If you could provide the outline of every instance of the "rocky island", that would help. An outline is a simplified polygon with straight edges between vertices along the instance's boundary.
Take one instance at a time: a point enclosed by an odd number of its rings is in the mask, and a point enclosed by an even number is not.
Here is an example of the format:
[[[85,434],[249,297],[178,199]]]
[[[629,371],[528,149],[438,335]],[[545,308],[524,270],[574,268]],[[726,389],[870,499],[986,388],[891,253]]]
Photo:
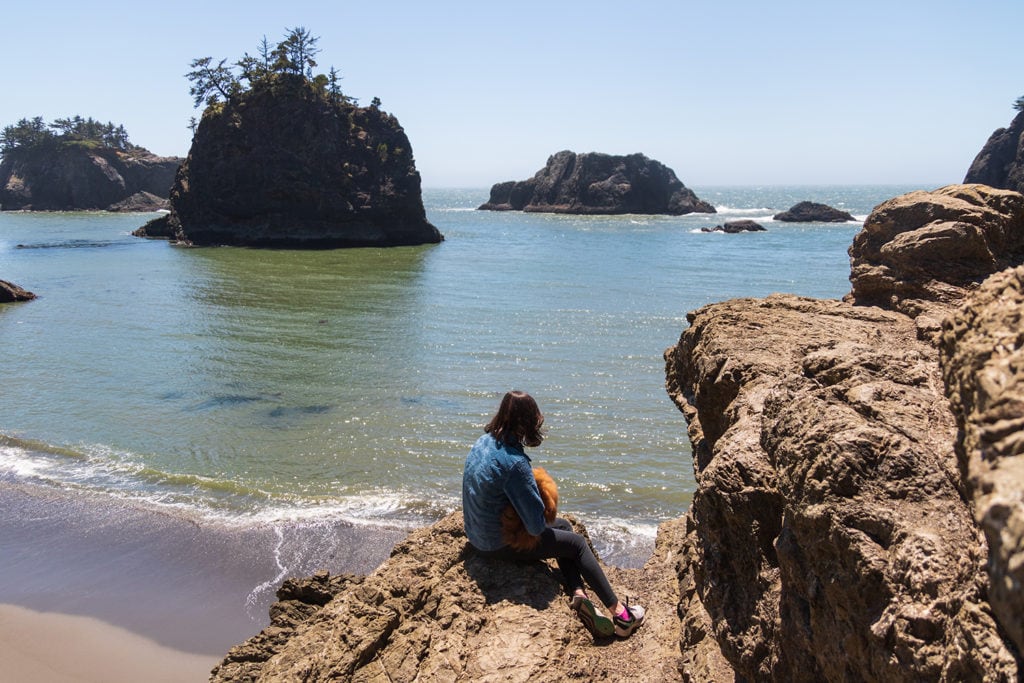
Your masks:
[[[773,220],[784,222],[844,222],[856,220],[853,216],[847,212],[839,210],[824,204],[807,201],[802,201],[783,212],[778,213],[773,216]]]
[[[4,129],[0,141],[3,159],[0,163],[0,210],[66,211],[85,210],[134,211],[144,212],[168,208],[168,193],[182,159],[175,157],[160,157],[130,142],[124,127],[75,116],[46,124],[41,117],[26,119]]]
[[[873,210],[851,249],[852,291],[843,302],[782,295],[714,303],[688,315],[690,326],[665,354],[667,392],[686,418],[698,488],[686,516],[660,525],[654,554],[642,569],[607,568],[610,580],[648,607],[648,620],[632,637],[596,646],[568,608],[553,562],[514,567],[478,556],[466,542],[458,512],[407,537],[380,568],[366,577],[333,577],[325,573],[282,585],[269,628],[231,651],[213,673],[213,681],[609,680],[952,681],[1019,680],[1024,639],[1021,626],[1024,517],[1021,436],[1024,432],[1024,196],[976,184],[896,197]]]
[[[190,152],[179,170],[170,193],[171,213],[138,229],[136,236],[167,237],[189,245],[232,245],[258,247],[319,248],[413,245],[442,242],[442,234],[427,221],[411,145],[397,118],[381,110],[376,100],[368,107],[359,107],[337,88],[337,76],[311,75],[314,39],[299,28],[278,46],[279,61],[241,60],[242,78],[210,66],[209,58],[194,61],[193,94],[209,103],[195,132]]]
[[[528,180],[502,182],[492,186],[489,200],[478,209],[499,211],[506,210],[574,214],[654,214],[681,215],[695,212],[716,213],[714,206],[700,199],[680,182],[672,169],[641,154],[618,156],[596,153],[577,154],[571,151],[562,151],[549,157],[546,166]]]

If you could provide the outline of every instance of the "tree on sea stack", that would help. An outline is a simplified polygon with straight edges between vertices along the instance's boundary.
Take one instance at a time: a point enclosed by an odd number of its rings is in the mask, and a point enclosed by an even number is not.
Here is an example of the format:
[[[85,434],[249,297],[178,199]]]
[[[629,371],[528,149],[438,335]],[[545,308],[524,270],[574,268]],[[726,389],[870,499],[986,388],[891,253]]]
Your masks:
[[[247,54],[233,64],[210,57],[194,59],[187,77],[196,107],[206,107],[194,132],[191,148],[171,190],[171,213],[138,229],[136,236],[169,237],[182,244],[301,248],[415,245],[442,242],[443,236],[426,218],[422,202],[421,187],[408,138],[395,117],[375,107],[361,107],[339,87],[340,75],[332,66],[327,74],[314,74],[319,38],[302,27],[291,29],[273,49],[264,37],[254,56]]]

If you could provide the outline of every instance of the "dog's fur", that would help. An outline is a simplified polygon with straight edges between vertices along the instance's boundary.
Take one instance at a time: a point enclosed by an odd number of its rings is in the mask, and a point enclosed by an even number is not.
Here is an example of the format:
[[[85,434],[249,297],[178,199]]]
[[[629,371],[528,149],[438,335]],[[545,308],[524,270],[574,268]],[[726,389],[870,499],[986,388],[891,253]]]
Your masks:
[[[534,549],[539,542],[539,537],[530,535],[525,529],[519,516],[512,505],[508,505],[502,512],[501,518],[503,539],[509,547],[521,551],[528,551]],[[558,500],[558,492],[556,483],[550,475],[542,468],[537,467],[532,470],[544,505],[544,516],[548,523],[553,522],[557,514]]]

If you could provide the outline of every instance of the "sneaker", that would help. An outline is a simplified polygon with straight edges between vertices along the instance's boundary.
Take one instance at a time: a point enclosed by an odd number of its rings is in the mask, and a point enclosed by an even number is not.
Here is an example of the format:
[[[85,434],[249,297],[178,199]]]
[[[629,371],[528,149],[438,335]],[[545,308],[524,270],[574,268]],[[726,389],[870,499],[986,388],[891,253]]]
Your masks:
[[[644,608],[638,605],[629,605],[627,600],[626,607],[626,611],[630,619],[625,619],[619,616],[614,616],[614,634],[623,638],[627,637],[640,626],[644,619],[645,613]]]
[[[591,600],[583,596],[578,595],[574,595],[571,601],[571,608],[576,611],[580,619],[592,634],[596,638],[606,638],[612,636],[615,632],[615,627],[612,620],[598,612]]]

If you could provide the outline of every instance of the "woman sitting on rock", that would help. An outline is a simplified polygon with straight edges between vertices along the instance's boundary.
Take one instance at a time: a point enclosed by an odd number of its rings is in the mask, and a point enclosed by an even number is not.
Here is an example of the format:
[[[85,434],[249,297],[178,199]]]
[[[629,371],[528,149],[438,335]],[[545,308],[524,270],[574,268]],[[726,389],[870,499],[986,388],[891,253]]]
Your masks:
[[[569,522],[563,519],[555,519],[549,524],[545,518],[545,505],[524,447],[535,447],[541,444],[544,418],[534,399],[526,392],[512,391],[504,395],[497,413],[485,427],[485,432],[473,446],[465,462],[462,494],[465,531],[473,547],[483,556],[518,561],[554,558],[572,594],[571,605],[595,637],[628,636],[643,622],[645,610],[638,605],[622,605],[599,565],[585,537],[574,532]],[[528,550],[516,549],[509,545],[502,531],[502,513],[509,504],[513,507],[527,533],[537,538],[534,547]],[[584,590],[584,578],[611,615],[610,619],[597,609]]]

